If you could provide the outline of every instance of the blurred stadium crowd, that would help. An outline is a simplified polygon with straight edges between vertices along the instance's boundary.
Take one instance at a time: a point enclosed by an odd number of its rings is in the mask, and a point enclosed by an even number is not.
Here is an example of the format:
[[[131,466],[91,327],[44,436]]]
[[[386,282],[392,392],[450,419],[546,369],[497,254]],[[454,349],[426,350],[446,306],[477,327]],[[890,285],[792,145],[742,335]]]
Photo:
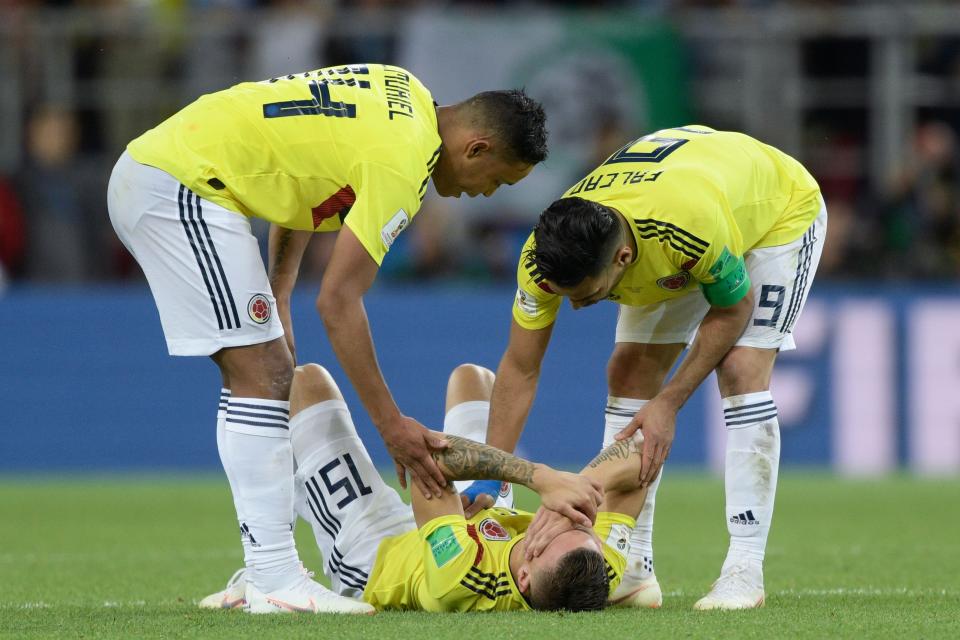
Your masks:
[[[801,158],[819,180],[830,208],[830,231],[818,278],[955,280],[960,272],[960,23],[905,28],[897,22],[901,3],[921,12],[927,3],[663,0],[542,2],[401,0],[166,0],[0,1],[0,141],[0,264],[7,280],[29,282],[132,281],[142,276],[115,238],[107,218],[104,193],[111,166],[127,141],[202,93],[241,81],[334,64],[362,62],[405,64],[404,39],[411,37],[397,16],[426,11],[454,13],[467,23],[507,10],[528,12],[531,20],[548,13],[607,12],[660,22],[676,37],[685,75],[681,82],[688,104],[682,120],[747,131]],[[747,105],[760,112],[753,121],[739,117],[737,102],[723,106],[715,99],[718,77],[732,93],[752,78],[733,61],[737,35],[723,39],[725,25],[768,12],[797,10],[816,24],[832,22],[835,11],[862,10],[897,23],[896,38],[908,44],[899,117],[903,127],[892,134],[896,148],[879,176],[874,162],[884,88],[874,80],[878,65],[897,60],[874,54],[886,41],[854,24],[819,36],[809,30],[792,38],[791,56],[804,79],[803,107],[788,136],[769,136],[782,116],[774,106]],[[405,237],[405,248],[384,264],[387,277],[511,280],[516,250],[540,209],[508,203],[467,212],[472,203],[450,203],[431,197]],[[604,107],[600,99],[585,154],[565,172],[559,184],[570,184],[626,141],[647,131]],[[321,275],[332,239],[316,239],[304,278]],[[541,208],[560,193],[561,189],[538,194]],[[491,43],[475,41],[478,65]]]

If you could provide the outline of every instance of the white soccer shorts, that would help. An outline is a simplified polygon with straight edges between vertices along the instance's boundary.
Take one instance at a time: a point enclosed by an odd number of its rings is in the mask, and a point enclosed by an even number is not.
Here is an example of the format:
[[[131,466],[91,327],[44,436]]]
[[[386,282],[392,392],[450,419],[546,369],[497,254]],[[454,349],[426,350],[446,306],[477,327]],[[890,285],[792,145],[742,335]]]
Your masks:
[[[169,353],[173,355],[211,355],[223,348],[263,343],[283,336],[283,331],[256,238],[252,235],[248,218],[201,198],[164,171],[137,162],[125,151],[115,166],[108,186],[108,209],[115,232],[140,265],[147,279],[158,309]]]
[[[309,407],[291,418],[290,425],[293,453],[298,466],[295,478],[295,506],[298,515],[310,524],[324,559],[324,572],[330,580],[332,589],[343,596],[360,598],[373,568],[380,544],[385,538],[416,530],[416,525],[411,507],[404,503],[396,491],[385,484],[357,434],[346,404],[339,400],[329,400]]]
[[[827,219],[827,208],[823,205],[817,218],[800,238],[786,245],[761,248],[746,252],[745,262],[751,281],[755,304],[754,310],[746,329],[735,345],[765,349],[792,350],[796,348],[792,330],[803,308],[819,262],[826,233]],[[640,306],[620,305],[616,333],[616,342],[653,344],[691,343],[702,320],[710,306],[700,291],[693,291],[686,295],[655,304]]]

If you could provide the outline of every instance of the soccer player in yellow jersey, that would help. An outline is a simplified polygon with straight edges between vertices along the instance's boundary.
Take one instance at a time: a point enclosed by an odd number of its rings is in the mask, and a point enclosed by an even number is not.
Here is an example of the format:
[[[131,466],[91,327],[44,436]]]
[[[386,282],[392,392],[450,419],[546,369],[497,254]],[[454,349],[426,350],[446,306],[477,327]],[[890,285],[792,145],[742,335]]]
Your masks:
[[[288,429],[288,400],[295,359],[289,304],[300,261],[313,232],[339,231],[317,302],[331,344],[395,461],[403,483],[406,469],[428,494],[440,496],[446,479],[429,454],[431,431],[399,410],[379,370],[362,300],[394,240],[413,221],[431,179],[441,196],[489,194],[524,177],[547,155],[543,108],[520,91],[488,91],[451,106],[437,106],[426,88],[411,73],[394,66],[360,64],[302,72],[261,82],[244,83],[200,98],[129,144],[113,170],[108,189],[108,208],[115,231],[143,269],[155,299],[170,354],[211,356],[220,369],[223,382],[217,431],[220,456],[230,482],[251,580],[261,594],[274,595],[303,609],[363,612],[369,608],[338,598],[303,574],[290,528],[293,519],[293,468]],[[268,278],[248,217],[271,221]],[[275,611],[261,597],[250,610]]]
[[[676,412],[711,371],[716,370],[728,430],[726,449],[726,523],[731,537],[729,550],[719,578],[708,595],[696,603],[698,609],[752,608],[764,601],[762,565],[773,510],[780,449],[777,410],[768,387],[778,350],[795,348],[791,331],[802,309],[818,263],[825,235],[827,215],[816,181],[795,159],[746,135],[697,125],[659,131],[628,143],[543,212],[521,255],[510,341],[500,364],[493,394],[488,443],[507,451],[514,450],[535,395],[540,366],[563,297],[577,310],[607,299],[620,305],[614,349],[608,365],[609,398],[606,406],[604,445],[642,430],[644,436],[642,481],[651,487],[631,545],[631,558],[621,595],[637,589],[636,606],[660,605],[660,594],[653,568],[652,535],[654,504],[661,467],[673,442]],[[687,344],[691,348],[670,380],[664,379]]]
[[[494,374],[473,364],[455,368],[448,383],[444,435],[450,446],[433,453],[448,480],[484,478],[521,483],[540,493],[545,506],[562,511],[577,520],[553,536],[538,555],[528,554],[528,530],[533,514],[499,506],[465,519],[460,495],[453,488],[440,499],[427,500],[417,485],[411,489],[412,507],[404,504],[396,492],[384,484],[357,435],[348,410],[332,377],[315,364],[297,368],[291,396],[291,430],[297,470],[297,513],[311,525],[325,561],[324,569],[337,593],[362,599],[377,608],[435,611],[594,610],[605,607],[626,566],[630,531],[644,502],[646,490],[639,484],[639,445],[634,440],[613,443],[578,475],[556,471],[542,464],[534,464],[481,443],[485,434]],[[252,588],[239,571],[223,591],[204,598],[200,605],[209,608],[242,607]],[[595,513],[595,525],[580,512]]]

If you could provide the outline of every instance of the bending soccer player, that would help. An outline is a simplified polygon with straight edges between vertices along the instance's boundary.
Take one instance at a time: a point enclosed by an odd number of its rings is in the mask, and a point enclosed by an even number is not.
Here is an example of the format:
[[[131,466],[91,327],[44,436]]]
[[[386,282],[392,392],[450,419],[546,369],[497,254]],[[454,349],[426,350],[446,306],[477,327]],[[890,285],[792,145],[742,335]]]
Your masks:
[[[802,310],[818,264],[826,232],[827,214],[815,179],[792,157],[745,135],[696,125],[660,131],[627,144],[545,210],[524,248],[518,267],[518,284],[509,343],[498,370],[487,443],[513,452],[535,395],[541,364],[563,297],[577,310],[607,299],[619,304],[615,343],[607,369],[609,386],[603,446],[643,430],[643,482],[651,487],[632,542],[628,572],[617,596],[633,606],[659,606],[662,598],[654,571],[652,541],[655,499],[662,465],[673,441],[676,413],[711,371],[716,371],[726,424],[726,522],[730,536],[729,549],[719,577],[709,594],[694,605],[701,610],[761,607],[764,600],[762,565],[773,512],[780,451],[777,408],[768,388],[777,352],[795,348],[792,330]],[[671,379],[665,382],[669,370],[688,343],[691,348]],[[468,513],[492,499],[483,495]]]
[[[115,231],[143,269],[156,302],[170,355],[210,356],[220,369],[223,382],[217,424],[218,450],[231,487],[251,582],[260,594],[272,594],[305,609],[320,599],[335,608],[325,589],[303,573],[289,524],[294,521],[293,463],[288,430],[288,403],[295,358],[289,301],[307,242],[314,232],[339,232],[316,303],[334,350],[386,444],[404,485],[407,471],[428,495],[441,496],[445,478],[428,452],[438,437],[398,408],[379,369],[363,301],[388,250],[419,209],[430,179],[441,196],[490,194],[525,177],[547,154],[543,109],[521,91],[486,91],[456,105],[437,107],[427,89],[411,73],[397,67],[369,64],[320,69],[255,83],[245,83],[203,97],[130,143],[113,170],[108,189],[108,207]],[[268,277],[248,217],[271,221]],[[344,610],[355,610],[355,602],[342,600]]]
[[[616,442],[578,475],[559,472],[544,465],[531,463],[475,441],[484,439],[494,374],[478,366],[462,365],[452,373],[448,386],[444,435],[450,446],[433,453],[448,480],[490,478],[506,482],[519,482],[540,493],[545,505],[563,512],[574,521],[551,540],[537,557],[528,557],[526,531],[533,515],[496,506],[465,519],[459,494],[453,489],[440,498],[427,501],[417,485],[411,489],[412,509],[379,476],[356,433],[350,415],[332,378],[316,364],[298,368],[292,395],[290,428],[297,462],[297,511],[312,527],[326,563],[324,568],[337,594],[360,598],[377,609],[411,609],[432,611],[541,610],[592,610],[604,608],[624,569],[630,530],[646,496],[639,482],[639,446],[632,441]],[[251,589],[239,572],[223,591],[204,598],[200,606],[211,608],[239,607]],[[582,513],[592,512],[599,502],[595,526]],[[287,604],[267,598],[273,606],[283,607]]]

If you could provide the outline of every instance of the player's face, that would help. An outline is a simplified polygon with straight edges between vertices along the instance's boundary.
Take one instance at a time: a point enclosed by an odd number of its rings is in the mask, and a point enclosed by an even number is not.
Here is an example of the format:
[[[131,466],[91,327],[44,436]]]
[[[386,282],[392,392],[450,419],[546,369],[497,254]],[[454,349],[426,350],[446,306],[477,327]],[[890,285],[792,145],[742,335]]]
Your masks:
[[[476,146],[464,148],[460,154],[444,154],[433,174],[434,185],[439,195],[446,197],[459,197],[464,194],[474,197],[479,195],[490,196],[501,186],[514,184],[528,175],[534,166],[518,161],[512,161],[502,158],[491,147],[476,143]]]
[[[571,287],[561,287],[547,280],[551,289],[560,295],[568,298],[572,307],[578,309],[589,306],[608,298],[613,290],[623,277],[627,266],[613,262],[597,275],[584,278],[579,284]]]
[[[594,532],[590,529],[578,527],[559,535],[548,544],[541,554],[528,562],[531,583],[535,583],[538,576],[547,574],[555,568],[562,557],[571,551],[580,548],[585,548],[602,553],[602,545]]]

